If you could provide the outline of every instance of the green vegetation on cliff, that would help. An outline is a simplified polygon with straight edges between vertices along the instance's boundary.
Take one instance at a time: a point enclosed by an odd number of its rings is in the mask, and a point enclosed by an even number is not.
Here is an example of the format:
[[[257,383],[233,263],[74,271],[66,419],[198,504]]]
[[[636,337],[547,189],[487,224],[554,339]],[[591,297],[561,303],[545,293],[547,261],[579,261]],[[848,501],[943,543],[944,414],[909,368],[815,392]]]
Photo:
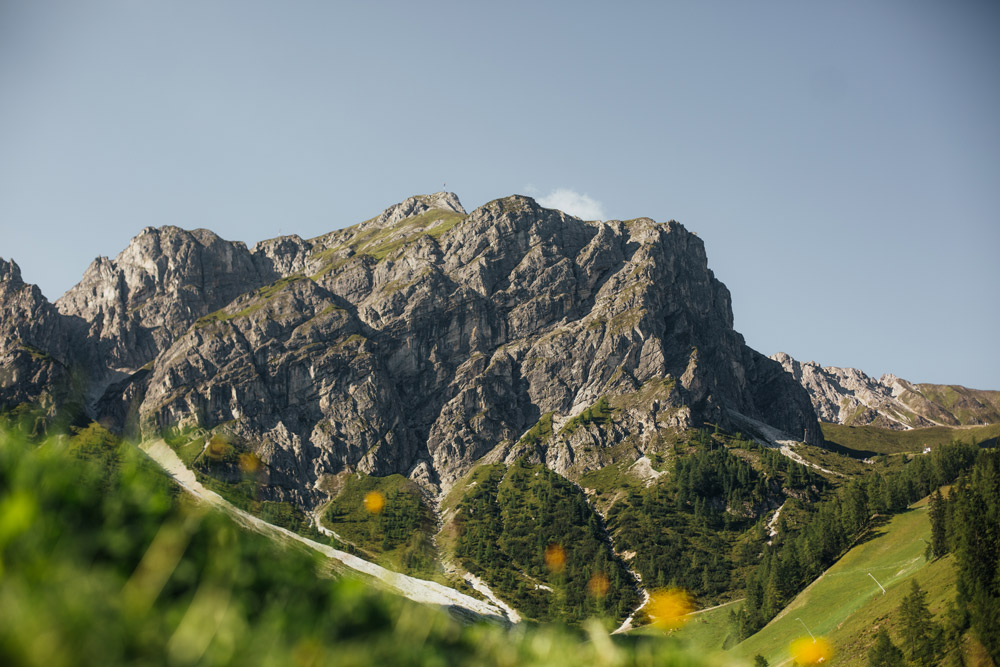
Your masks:
[[[741,439],[699,431],[688,445],[676,447],[672,470],[648,486],[632,485],[624,496],[612,505],[608,513],[608,527],[620,552],[635,553],[631,563],[648,589],[678,585],[695,595],[700,606],[717,604],[742,594],[744,574],[754,565],[767,537],[763,522],[764,515],[792,497],[814,500],[827,485],[824,479],[808,468],[792,461],[775,451]]]
[[[339,476],[340,489],[323,513],[323,524],[351,544],[383,566],[405,573],[426,576],[434,575],[438,570],[436,550],[430,538],[437,526],[434,515],[415,483],[398,474],[382,477],[345,473]]]
[[[474,574],[481,576],[493,590],[527,618],[544,621],[558,620],[575,623],[593,616],[604,617],[615,624],[624,619],[639,602],[634,580],[611,550],[600,517],[590,508],[582,491],[569,481],[541,465],[530,465],[522,458],[510,467],[500,464],[477,468],[467,481],[467,491],[459,503],[454,517],[455,553],[459,561]]]

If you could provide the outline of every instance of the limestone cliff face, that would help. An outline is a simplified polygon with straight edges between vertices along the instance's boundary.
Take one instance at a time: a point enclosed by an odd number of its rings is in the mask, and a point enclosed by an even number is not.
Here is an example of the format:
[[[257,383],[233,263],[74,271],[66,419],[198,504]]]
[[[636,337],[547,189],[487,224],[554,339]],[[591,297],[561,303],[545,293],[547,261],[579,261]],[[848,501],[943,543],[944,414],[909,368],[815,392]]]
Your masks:
[[[170,226],[157,229],[145,228],[114,260],[99,256],[87,269],[80,283],[71,289],[56,302],[57,309],[65,315],[78,317],[88,324],[87,336],[93,345],[95,367],[129,374],[146,364],[188,328],[194,320],[225,305],[241,294],[274,280],[278,273],[256,264],[244,243],[224,241],[212,232],[202,229],[189,231]]]
[[[256,452],[268,467],[268,495],[309,505],[319,499],[324,478],[345,469],[409,475],[432,488],[446,488],[478,460],[502,460],[526,453],[560,471],[593,469],[609,462],[607,452],[635,460],[657,437],[706,422],[728,426],[744,415],[815,443],[821,439],[807,392],[777,363],[751,350],[733,329],[730,294],[708,268],[703,242],[678,223],[649,220],[586,222],[518,196],[496,200],[468,214],[452,193],[409,198],[368,221],[311,240],[288,236],[261,242],[251,250],[204,230],[146,229],[115,260],[97,259],[79,284],[56,303],[63,316],[80,322],[89,348],[87,368],[95,386],[92,415],[147,436],[175,427],[222,430]],[[600,420],[591,419],[599,400],[607,409]]]
[[[541,207],[526,197],[508,197],[466,214],[452,194],[409,199],[365,223],[309,241],[289,237],[259,244],[252,253],[286,276],[266,287],[243,295],[218,312],[199,320],[156,358],[138,409],[142,431],[148,434],[173,424],[224,428],[255,448],[269,466],[274,493],[308,504],[324,476],[349,468],[376,474],[400,472],[444,488],[484,455],[508,457],[525,450],[524,434],[544,416],[564,423],[605,395],[621,405],[612,427],[545,439],[530,446],[553,467],[561,470],[580,462],[582,448],[607,447],[633,437],[637,453],[659,430],[684,428],[706,421],[726,423],[734,410],[813,441],[819,436],[808,397],[776,364],[746,347],[741,336],[733,331],[729,292],[708,270],[703,243],[677,223],[658,224],[647,219],[590,223]]]
[[[876,379],[855,368],[823,367],[815,362],[800,363],[785,353],[778,353],[772,357],[806,389],[817,415],[822,421],[850,425],[871,425],[898,430],[939,425],[951,426],[993,423],[1000,421],[1000,392],[976,390],[956,385],[916,384],[889,374]]]
[[[49,414],[56,409],[68,390],[70,357],[72,348],[72,322],[66,321],[44,297],[37,286],[23,283],[18,264],[0,259],[0,366],[0,411],[9,410],[26,403],[37,403]]]

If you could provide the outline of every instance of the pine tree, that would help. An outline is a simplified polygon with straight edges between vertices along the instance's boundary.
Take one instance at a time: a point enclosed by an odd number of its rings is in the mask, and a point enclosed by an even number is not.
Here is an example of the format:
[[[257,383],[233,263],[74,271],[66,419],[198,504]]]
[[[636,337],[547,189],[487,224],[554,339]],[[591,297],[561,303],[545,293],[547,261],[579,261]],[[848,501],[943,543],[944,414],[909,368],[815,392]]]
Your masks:
[[[919,666],[929,666],[934,664],[936,655],[935,641],[939,633],[937,626],[932,621],[932,616],[927,606],[926,599],[927,593],[923,591],[914,578],[911,585],[911,593],[904,598],[898,610],[902,621],[902,637],[910,655],[911,662]]]
[[[931,496],[930,502],[929,513],[932,533],[931,548],[934,558],[940,558],[948,552],[947,535],[947,511],[946,502],[941,493],[940,488]]]
[[[981,454],[971,475],[960,480],[953,488],[948,505],[953,514],[951,540],[955,551],[958,574],[958,602],[962,611],[968,614],[968,621],[973,631],[986,648],[995,661],[1000,661],[1000,633],[996,629],[1000,624],[1000,534],[1000,522],[1000,451]]]
[[[772,559],[770,563],[767,582],[764,588],[764,597],[762,609],[764,616],[768,619],[772,618],[781,610],[783,603],[777,563]]]
[[[906,663],[903,653],[892,641],[885,629],[880,629],[877,636],[874,646],[869,650],[868,657],[868,667],[905,667]]]

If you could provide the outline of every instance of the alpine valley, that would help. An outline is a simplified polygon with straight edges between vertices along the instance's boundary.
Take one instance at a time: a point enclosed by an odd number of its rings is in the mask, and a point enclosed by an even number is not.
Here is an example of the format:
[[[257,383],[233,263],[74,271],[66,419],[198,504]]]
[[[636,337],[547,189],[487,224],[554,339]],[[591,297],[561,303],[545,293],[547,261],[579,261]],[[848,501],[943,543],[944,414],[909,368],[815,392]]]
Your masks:
[[[138,447],[190,491],[237,517],[243,528],[325,553],[338,576],[352,572],[414,600],[452,608],[463,620],[489,618],[502,626],[554,622],[640,637],[658,618],[656,591],[681,589],[704,612],[672,637],[736,659],[780,662],[790,657],[784,629],[818,608],[814,630],[830,637],[841,664],[866,664],[872,650],[898,645],[911,664],[990,664],[1000,656],[995,620],[1000,601],[997,480],[1000,392],[927,384],[759,354],[734,330],[729,290],[709,270],[703,241],[675,220],[584,221],[517,195],[497,200],[468,213],[453,193],[410,197],[367,221],[311,239],[285,235],[248,247],[203,229],[145,228],[116,258],[96,258],[78,284],[53,303],[22,279],[16,263],[0,259],[0,407],[5,429],[37,443],[61,433],[78,455],[108,466],[107,448]],[[876,544],[886,569],[866,571],[800,610],[847,561]],[[912,637],[907,620],[921,602],[934,642]],[[978,506],[988,544],[973,542],[966,527]],[[900,606],[875,608],[872,579]],[[0,502],[0,554],[7,536]]]

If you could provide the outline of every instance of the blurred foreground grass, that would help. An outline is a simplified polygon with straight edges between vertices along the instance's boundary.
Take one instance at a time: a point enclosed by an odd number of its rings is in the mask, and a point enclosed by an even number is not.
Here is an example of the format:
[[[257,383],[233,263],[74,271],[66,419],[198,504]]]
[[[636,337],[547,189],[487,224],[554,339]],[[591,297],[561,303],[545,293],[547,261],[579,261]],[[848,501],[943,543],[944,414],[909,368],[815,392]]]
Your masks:
[[[243,530],[226,515],[197,504],[136,449],[94,426],[70,436],[31,442],[14,432],[0,431],[0,664],[9,665],[340,665],[727,665],[671,638],[640,638],[617,644],[596,621],[580,632],[556,626],[501,627],[492,623],[462,624],[444,611],[385,594],[350,578],[331,578],[328,567],[317,554]]]

